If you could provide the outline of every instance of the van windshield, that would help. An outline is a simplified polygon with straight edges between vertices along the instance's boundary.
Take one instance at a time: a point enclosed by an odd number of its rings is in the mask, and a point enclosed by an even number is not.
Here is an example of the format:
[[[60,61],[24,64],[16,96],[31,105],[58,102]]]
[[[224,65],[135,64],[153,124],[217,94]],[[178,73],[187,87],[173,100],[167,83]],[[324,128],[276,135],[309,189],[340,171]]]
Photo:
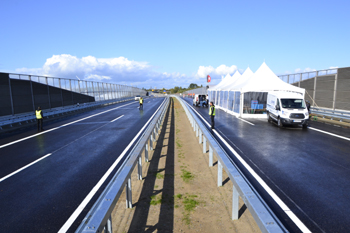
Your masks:
[[[285,108],[303,109],[307,108],[306,107],[305,103],[303,99],[281,99],[282,107]]]

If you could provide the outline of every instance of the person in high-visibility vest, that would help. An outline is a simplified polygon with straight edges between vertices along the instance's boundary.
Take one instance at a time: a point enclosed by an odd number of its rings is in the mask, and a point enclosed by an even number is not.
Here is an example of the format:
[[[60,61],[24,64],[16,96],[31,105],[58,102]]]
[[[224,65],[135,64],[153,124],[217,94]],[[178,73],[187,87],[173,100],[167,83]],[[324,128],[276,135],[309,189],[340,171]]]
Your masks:
[[[210,102],[209,114],[211,119],[211,129],[214,129],[215,124],[214,120],[215,114],[215,107],[213,103],[214,102]]]
[[[37,110],[36,110],[37,126],[38,132],[43,130],[43,115],[42,111],[40,107],[39,106]]]
[[[141,110],[142,109],[143,111],[143,99],[144,98],[140,97],[139,102],[140,105],[139,109]]]

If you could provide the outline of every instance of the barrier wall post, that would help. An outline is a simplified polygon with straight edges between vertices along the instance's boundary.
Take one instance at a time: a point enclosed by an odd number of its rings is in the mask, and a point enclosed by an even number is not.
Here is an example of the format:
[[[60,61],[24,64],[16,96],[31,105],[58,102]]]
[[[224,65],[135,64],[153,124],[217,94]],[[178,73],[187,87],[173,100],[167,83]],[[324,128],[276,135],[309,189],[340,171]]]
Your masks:
[[[11,105],[12,111],[12,115],[14,115],[14,109],[13,100],[12,93],[11,82],[11,78],[10,77],[8,78],[9,84],[9,89],[10,95]]]
[[[31,75],[29,75],[29,79],[31,90],[31,94],[33,107],[33,111],[35,111],[36,110],[35,105],[34,97],[32,84]]]

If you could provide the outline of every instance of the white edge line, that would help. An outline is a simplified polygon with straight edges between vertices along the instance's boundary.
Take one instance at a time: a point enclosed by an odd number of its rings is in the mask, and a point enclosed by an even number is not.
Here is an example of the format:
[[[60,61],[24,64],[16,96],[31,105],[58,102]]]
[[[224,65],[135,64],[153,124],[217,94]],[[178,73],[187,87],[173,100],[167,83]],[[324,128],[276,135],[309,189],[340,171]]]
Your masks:
[[[153,118],[154,116],[165,102],[165,99],[155,112],[138,133],[124,150],[117,159],[107,171],[86,197],[83,201],[73,213],[66,222],[61,228],[58,232],[59,233],[63,233],[67,231],[71,226],[95,194],[110,174],[119,163],[125,154],[129,149],[134,142],[139,136],[144,129]]]
[[[238,119],[252,125],[256,125],[248,121],[241,118],[237,117]]]
[[[326,134],[336,137],[350,141],[350,138],[349,138],[335,134],[331,133],[321,130],[311,127],[308,128],[312,130],[313,130]]]
[[[113,122],[119,119],[125,115],[122,115],[117,118],[111,121],[112,122]]]
[[[134,103],[135,102],[132,102],[112,109],[89,116],[72,122],[47,130],[43,131],[43,132],[32,135],[15,141],[5,144],[0,146],[0,149],[14,144],[20,142],[37,136],[42,134],[47,133],[51,131],[53,131],[66,126],[79,122],[84,120],[101,114],[117,109]]]
[[[280,207],[290,218],[297,226],[302,232],[311,232],[300,220],[288,207],[272,190],[262,179],[245,161],[224,139],[219,135],[215,129],[213,130],[217,135],[231,151],[236,157],[245,167],[251,174],[259,183],[265,190],[274,200]],[[204,122],[209,126],[211,125],[198,113],[196,114],[200,117],[201,117]],[[196,113],[197,111],[190,106]]]
[[[15,171],[4,177],[0,179],[0,183],[1,182],[14,175],[34,164],[47,157],[51,155],[51,153],[48,154],[40,158],[25,166]]]

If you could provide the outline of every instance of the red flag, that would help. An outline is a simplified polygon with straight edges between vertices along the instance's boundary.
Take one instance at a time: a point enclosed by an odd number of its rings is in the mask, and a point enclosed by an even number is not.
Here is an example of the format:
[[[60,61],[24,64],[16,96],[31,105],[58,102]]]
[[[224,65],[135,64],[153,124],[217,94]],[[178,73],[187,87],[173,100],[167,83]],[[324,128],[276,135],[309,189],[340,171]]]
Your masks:
[[[207,82],[211,82],[211,78],[208,74],[207,77]]]

